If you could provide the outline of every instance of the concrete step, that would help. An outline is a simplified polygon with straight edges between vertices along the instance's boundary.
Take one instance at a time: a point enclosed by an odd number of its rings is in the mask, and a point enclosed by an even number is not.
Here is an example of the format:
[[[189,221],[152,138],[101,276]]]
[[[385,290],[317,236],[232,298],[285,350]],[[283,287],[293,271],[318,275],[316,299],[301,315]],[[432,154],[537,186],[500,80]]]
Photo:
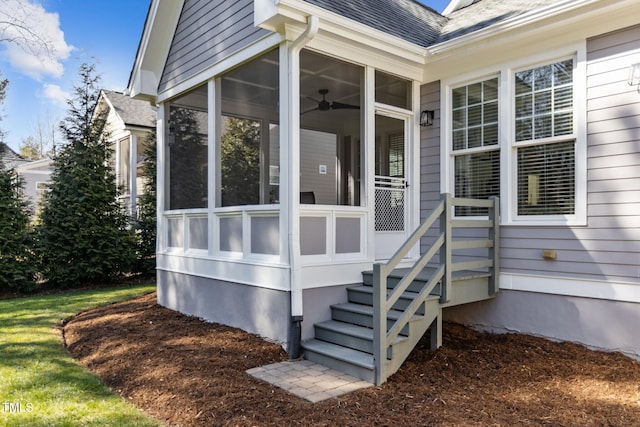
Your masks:
[[[303,341],[302,346],[304,350],[304,357],[308,360],[348,374],[365,381],[374,382],[375,369],[373,357],[371,354],[335,344],[315,339]]]
[[[373,353],[373,329],[348,323],[332,320],[315,324],[315,338],[322,341],[328,342],[350,348],[371,354]],[[392,345],[397,345],[406,340],[406,337],[397,337]],[[392,353],[392,346],[388,351],[387,357],[391,359]]]

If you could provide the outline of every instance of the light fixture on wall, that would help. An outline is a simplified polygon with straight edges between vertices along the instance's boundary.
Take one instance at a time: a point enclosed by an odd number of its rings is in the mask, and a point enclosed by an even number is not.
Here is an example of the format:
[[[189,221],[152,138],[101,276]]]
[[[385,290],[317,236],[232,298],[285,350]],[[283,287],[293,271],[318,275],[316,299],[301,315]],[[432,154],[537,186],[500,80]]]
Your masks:
[[[431,126],[433,125],[434,119],[434,110],[425,110],[421,112],[420,119],[420,126],[424,127]]]
[[[640,63],[637,63],[630,66],[629,74],[628,83],[630,86],[637,85],[637,89],[640,94]]]

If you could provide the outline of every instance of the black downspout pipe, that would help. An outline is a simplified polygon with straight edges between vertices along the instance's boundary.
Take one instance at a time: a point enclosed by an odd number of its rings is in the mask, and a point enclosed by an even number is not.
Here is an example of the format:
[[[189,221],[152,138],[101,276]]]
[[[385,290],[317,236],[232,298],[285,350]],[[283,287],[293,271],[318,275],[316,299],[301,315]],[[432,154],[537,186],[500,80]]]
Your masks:
[[[303,319],[303,316],[291,316],[291,324],[289,330],[289,348],[288,350],[289,360],[295,360],[300,358],[302,354],[301,343],[301,323]]]

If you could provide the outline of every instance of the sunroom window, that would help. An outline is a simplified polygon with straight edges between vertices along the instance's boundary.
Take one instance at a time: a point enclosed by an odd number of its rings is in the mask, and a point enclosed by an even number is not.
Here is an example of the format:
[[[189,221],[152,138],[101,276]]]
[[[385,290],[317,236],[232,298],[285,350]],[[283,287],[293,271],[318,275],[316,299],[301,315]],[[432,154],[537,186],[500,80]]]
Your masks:
[[[500,185],[500,151],[498,136],[498,78],[487,80],[452,89],[452,150],[454,162],[455,197],[483,199],[499,195]],[[482,208],[475,208],[457,207],[455,214],[459,216],[486,215],[487,210]]]
[[[574,215],[575,211],[576,188],[575,184],[576,144],[573,121],[573,59],[563,61],[517,72],[515,74],[515,146],[517,162],[517,215],[524,216],[547,215]]]

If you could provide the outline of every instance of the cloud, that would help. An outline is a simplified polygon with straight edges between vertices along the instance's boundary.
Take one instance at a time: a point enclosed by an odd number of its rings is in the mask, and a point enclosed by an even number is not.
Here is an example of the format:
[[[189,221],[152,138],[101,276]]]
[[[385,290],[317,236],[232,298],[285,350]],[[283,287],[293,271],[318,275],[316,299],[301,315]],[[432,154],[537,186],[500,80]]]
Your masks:
[[[40,4],[33,3],[29,0],[0,0],[0,42],[5,48],[2,54],[14,69],[34,79],[39,81],[45,76],[59,78],[64,74],[64,67],[62,62],[68,58],[74,47],[66,43],[63,32],[60,27],[59,14],[47,12]]]
[[[67,100],[71,98],[71,94],[62,90],[60,86],[53,84],[43,84],[42,96],[45,98],[51,100],[53,104],[58,106],[63,107],[67,106]]]

